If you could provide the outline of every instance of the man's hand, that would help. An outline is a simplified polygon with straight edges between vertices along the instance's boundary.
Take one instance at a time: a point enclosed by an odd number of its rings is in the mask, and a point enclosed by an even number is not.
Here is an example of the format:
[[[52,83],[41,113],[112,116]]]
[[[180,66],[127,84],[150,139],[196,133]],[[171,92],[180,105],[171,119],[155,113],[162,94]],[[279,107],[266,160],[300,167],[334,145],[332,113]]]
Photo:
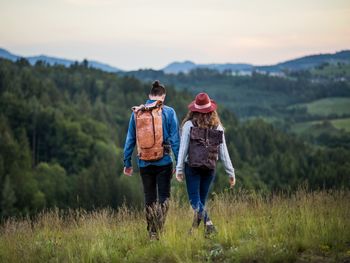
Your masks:
[[[183,182],[183,177],[184,179],[183,173],[176,173],[176,178],[178,182]]]
[[[124,175],[128,176],[132,176],[133,172],[133,168],[131,167],[124,167],[123,174],[124,172]]]
[[[231,190],[234,186],[236,182],[234,177],[229,177],[229,182]]]

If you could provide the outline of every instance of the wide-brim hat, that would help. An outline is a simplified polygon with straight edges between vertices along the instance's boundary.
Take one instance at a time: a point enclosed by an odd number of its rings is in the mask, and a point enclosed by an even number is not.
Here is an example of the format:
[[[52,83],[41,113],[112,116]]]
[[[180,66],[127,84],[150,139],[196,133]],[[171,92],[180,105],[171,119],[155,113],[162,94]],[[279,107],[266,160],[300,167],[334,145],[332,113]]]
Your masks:
[[[217,105],[215,101],[211,99],[210,98],[207,93],[199,93],[195,98],[195,100],[191,102],[188,106],[188,109],[193,112],[207,113],[215,111],[217,109]]]

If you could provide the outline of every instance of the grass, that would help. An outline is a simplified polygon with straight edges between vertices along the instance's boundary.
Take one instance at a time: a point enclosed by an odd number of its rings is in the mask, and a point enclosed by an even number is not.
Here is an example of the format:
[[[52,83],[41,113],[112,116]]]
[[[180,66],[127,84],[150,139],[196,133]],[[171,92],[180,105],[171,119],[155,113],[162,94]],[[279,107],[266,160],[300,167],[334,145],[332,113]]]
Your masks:
[[[296,108],[306,108],[308,113],[314,115],[323,116],[327,116],[333,114],[341,116],[341,115],[346,114],[350,114],[350,98],[340,97],[332,97],[334,98],[330,98],[320,99],[309,103],[295,104],[288,107],[289,109]]]
[[[340,129],[344,129],[346,131],[350,132],[350,118],[345,118],[341,119],[336,119],[331,121],[332,124],[335,128]]]
[[[310,70],[310,73],[315,77],[320,77],[335,78],[339,78],[341,77],[346,78],[350,78],[350,65],[348,62],[347,64],[337,65],[331,64],[324,66],[316,68]]]
[[[317,120],[315,121],[301,122],[293,124],[291,130],[297,134],[309,133],[314,133],[325,132],[317,126],[320,125],[325,121],[323,120]],[[342,129],[346,131],[346,132],[350,132],[350,118],[342,118],[340,119],[336,119],[328,120],[331,125],[336,129],[340,130]]]
[[[122,207],[117,212],[108,209],[90,212],[78,210],[65,213],[57,210],[41,213],[36,219],[8,220],[1,225],[0,248],[0,262],[170,262],[337,262],[350,260],[350,191],[324,191],[308,192],[301,190],[289,197],[274,195],[266,197],[253,193],[240,192],[233,194],[215,195],[208,208],[219,231],[217,235],[210,239],[204,238],[202,228],[189,237],[188,232],[192,219],[192,211],[187,205],[181,206],[177,201],[172,201],[165,229],[159,241],[149,242],[146,232],[144,216],[142,212]]]
[[[314,126],[322,123],[324,121],[320,120],[316,120],[318,121],[313,121],[301,122],[293,124],[291,130],[296,133],[299,134],[305,133],[306,132],[312,128],[312,126]]]

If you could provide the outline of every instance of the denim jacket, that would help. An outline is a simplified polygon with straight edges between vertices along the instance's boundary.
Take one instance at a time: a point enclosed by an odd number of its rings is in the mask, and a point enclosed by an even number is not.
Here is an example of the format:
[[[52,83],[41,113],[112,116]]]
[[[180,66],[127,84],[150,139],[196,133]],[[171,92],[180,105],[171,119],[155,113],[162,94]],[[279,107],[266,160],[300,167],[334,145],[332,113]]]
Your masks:
[[[164,105],[162,109],[163,135],[164,144],[169,144],[174,154],[176,161],[177,161],[179,149],[180,140],[179,135],[179,126],[176,114],[173,108],[168,106]],[[131,167],[131,159],[134,148],[136,144],[136,131],[135,124],[134,113],[132,113],[130,118],[128,131],[124,147],[124,167]],[[171,155],[165,153],[162,159],[154,161],[145,161],[137,158],[137,162],[139,167],[145,167],[149,165],[163,166],[172,163]],[[154,103],[154,100],[147,100],[146,104]]]

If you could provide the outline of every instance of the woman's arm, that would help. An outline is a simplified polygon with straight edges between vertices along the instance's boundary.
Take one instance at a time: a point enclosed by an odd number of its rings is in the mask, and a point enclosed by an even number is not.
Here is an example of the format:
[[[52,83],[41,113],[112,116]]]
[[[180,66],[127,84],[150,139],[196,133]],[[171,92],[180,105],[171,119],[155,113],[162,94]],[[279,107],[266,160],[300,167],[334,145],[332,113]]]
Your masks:
[[[184,164],[185,159],[187,155],[189,146],[190,134],[191,127],[193,126],[191,121],[187,121],[183,126],[181,132],[180,146],[179,151],[177,164],[176,169],[176,174],[183,174]]]
[[[235,178],[235,172],[231,161],[227,147],[224,132],[223,135],[223,142],[219,147],[219,157],[222,162],[223,162],[226,173],[231,177]],[[223,127],[224,126],[220,125],[218,126],[218,130],[220,130],[224,131]]]

